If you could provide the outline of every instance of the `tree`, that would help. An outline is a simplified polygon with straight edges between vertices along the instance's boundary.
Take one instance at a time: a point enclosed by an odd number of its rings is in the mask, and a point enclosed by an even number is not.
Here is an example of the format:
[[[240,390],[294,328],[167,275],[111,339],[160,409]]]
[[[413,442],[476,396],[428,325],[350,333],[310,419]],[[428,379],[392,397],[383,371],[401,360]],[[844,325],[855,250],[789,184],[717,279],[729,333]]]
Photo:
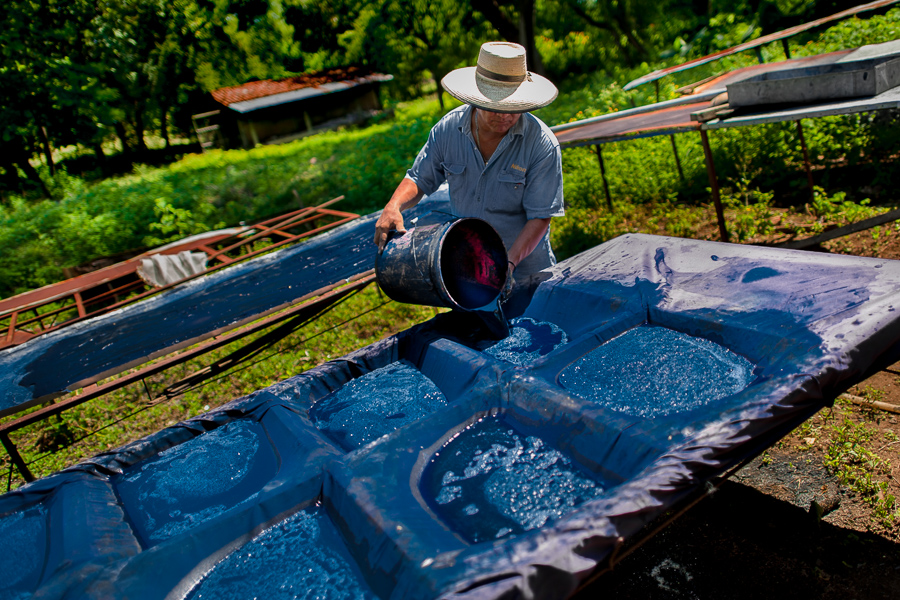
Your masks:
[[[539,74],[545,74],[543,62],[535,41],[535,0],[471,0],[473,8],[484,16],[505,40],[521,44],[526,50],[526,59],[529,70]]]
[[[444,103],[440,82],[444,75],[459,66],[470,63],[477,54],[480,44],[489,34],[490,28],[467,3],[454,0],[412,0],[405,2],[385,0],[375,5],[371,4],[364,8],[354,22],[354,27],[340,38],[346,49],[346,57],[351,62],[360,62],[376,69],[393,73],[403,85],[416,85],[423,72],[429,72],[437,85],[436,94],[443,111]]]

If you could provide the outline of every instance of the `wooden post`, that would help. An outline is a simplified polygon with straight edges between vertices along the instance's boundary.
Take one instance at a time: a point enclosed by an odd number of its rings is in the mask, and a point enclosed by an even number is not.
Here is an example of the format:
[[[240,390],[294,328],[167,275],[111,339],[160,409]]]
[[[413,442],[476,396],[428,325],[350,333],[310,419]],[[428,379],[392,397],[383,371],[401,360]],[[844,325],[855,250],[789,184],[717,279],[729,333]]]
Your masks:
[[[811,204],[815,200],[814,181],[811,169],[811,165],[803,131],[801,120],[797,120],[796,125],[803,155],[805,168],[807,176],[810,199]]]
[[[782,38],[781,41],[784,52],[786,59],[790,60],[791,59],[791,55],[790,53],[788,39],[786,38]]]
[[[605,171],[605,167],[602,155],[601,146],[600,144],[596,144],[595,146],[602,178],[604,187],[605,194],[607,201],[608,208],[610,212],[614,212],[610,193]]]
[[[714,168],[713,159],[707,134],[704,129],[700,129],[701,140],[703,146],[708,176],[710,181],[711,191],[716,211],[721,242],[729,242],[729,235],[726,226],[723,209],[720,196],[716,173]]]

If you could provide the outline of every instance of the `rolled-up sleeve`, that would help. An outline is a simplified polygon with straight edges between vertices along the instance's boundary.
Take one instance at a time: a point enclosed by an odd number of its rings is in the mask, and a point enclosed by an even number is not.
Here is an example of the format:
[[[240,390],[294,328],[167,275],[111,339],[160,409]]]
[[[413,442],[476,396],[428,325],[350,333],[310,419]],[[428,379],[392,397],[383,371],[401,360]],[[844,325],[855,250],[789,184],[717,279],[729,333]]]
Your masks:
[[[407,172],[407,176],[427,195],[432,194],[446,180],[446,174],[442,165],[441,149],[435,135],[435,127],[430,132],[427,142],[418,154],[412,166]]]
[[[523,200],[523,207],[528,220],[563,216],[565,212],[564,207],[561,153],[558,143],[545,137],[539,144],[544,147],[539,150],[538,155],[543,155],[531,165],[528,171],[528,181]]]

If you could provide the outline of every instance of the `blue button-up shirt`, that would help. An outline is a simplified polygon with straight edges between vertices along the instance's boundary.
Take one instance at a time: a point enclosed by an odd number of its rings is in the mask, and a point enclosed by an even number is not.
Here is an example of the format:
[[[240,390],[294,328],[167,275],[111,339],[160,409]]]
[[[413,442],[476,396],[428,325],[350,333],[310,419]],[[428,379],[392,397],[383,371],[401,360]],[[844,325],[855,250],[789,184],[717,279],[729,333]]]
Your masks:
[[[448,182],[451,208],[456,216],[483,218],[497,230],[509,250],[528,220],[562,216],[564,212],[561,155],[557,138],[544,123],[529,113],[525,113],[508,132],[486,164],[475,142],[472,130],[472,105],[463,105],[444,116],[432,129],[428,139],[407,174],[425,194],[432,194],[444,181]],[[517,265],[516,275],[528,275],[556,263],[550,244],[548,231],[531,254]]]

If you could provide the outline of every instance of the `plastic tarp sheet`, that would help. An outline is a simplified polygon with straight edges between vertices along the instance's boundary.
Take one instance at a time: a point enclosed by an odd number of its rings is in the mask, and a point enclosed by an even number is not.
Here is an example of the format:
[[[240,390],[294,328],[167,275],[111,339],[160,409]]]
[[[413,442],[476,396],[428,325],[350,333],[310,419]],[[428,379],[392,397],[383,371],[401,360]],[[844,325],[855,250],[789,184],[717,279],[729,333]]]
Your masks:
[[[764,450],[884,359],[894,357],[900,332],[896,300],[900,291],[900,262],[641,235],[625,235],[551,268],[525,313],[529,334],[504,346],[527,357],[520,362],[497,350],[466,314],[449,313],[191,420],[0,497],[0,526],[23,549],[34,539],[35,555],[25,568],[15,552],[0,558],[0,572],[18,574],[5,597],[34,593],[34,598],[239,598],[243,589],[259,597],[303,597],[307,592],[334,593],[336,597],[427,598],[558,598],[573,594],[586,579],[613,560],[617,547],[640,536],[645,526],[704,490],[708,482]],[[411,394],[388,384],[406,376]],[[63,521],[53,518],[54,511],[79,516]],[[719,364],[729,365],[712,384]]]
[[[157,357],[167,354],[295,303],[306,294],[357,275],[374,267],[376,248],[372,242],[377,213],[351,222],[303,243],[283,249],[182,284],[134,305],[54,331],[15,347],[0,351],[0,415],[15,412],[39,401],[55,397]],[[448,207],[446,192],[434,195],[411,212],[411,217]]]

